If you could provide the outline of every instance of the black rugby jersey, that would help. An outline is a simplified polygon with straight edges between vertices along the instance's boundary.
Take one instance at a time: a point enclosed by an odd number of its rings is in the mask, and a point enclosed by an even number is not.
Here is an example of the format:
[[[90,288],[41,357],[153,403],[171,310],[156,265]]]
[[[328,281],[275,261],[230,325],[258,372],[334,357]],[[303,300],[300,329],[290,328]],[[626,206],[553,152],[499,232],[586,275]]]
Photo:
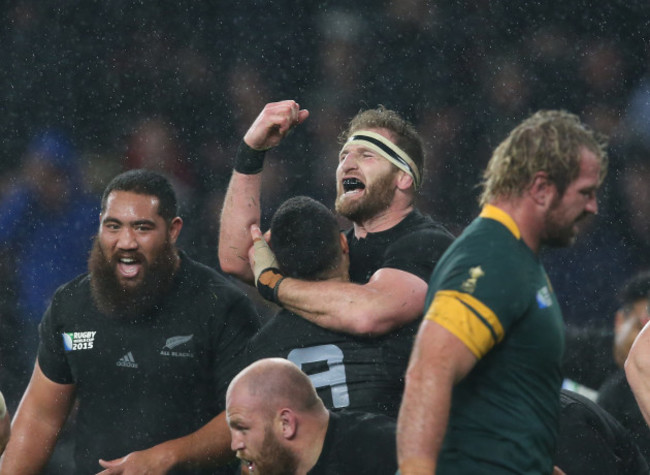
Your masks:
[[[312,475],[394,475],[397,469],[397,462],[395,438],[396,434],[396,423],[390,418],[375,414],[343,411],[339,413],[331,413],[322,451],[316,464],[307,474]]]
[[[400,374],[404,369],[404,362],[394,357],[391,353],[392,334],[377,338],[363,338],[340,332],[325,329],[286,310],[281,310],[278,314],[273,316],[250,342],[247,353],[247,363],[270,357],[280,357],[290,360],[303,370],[310,378],[327,408],[333,410],[349,409],[386,414],[396,418],[403,390],[404,382]]]
[[[404,377],[414,337],[420,322],[419,318],[407,325],[380,337],[364,338],[322,328],[285,309],[268,321],[251,342],[248,353],[247,362],[274,356],[289,359],[309,375],[325,405],[332,410],[348,409],[375,412],[397,417],[404,386]],[[368,234],[363,240],[348,236],[350,244],[350,277],[356,283],[365,283],[376,270],[385,267],[395,268],[414,274],[427,282],[436,263],[454,237],[439,224],[415,210],[401,222],[389,230]]]
[[[79,474],[95,473],[101,470],[97,459],[110,460],[195,431],[224,409],[226,388],[238,369],[238,362],[246,343],[258,326],[258,317],[248,298],[238,289],[215,271],[194,261],[182,253],[182,262],[172,287],[153,315],[135,320],[122,320],[105,316],[98,311],[91,296],[89,275],[83,275],[58,289],[40,325],[39,364],[44,374],[53,381],[62,384],[75,384],[79,407],[74,428],[76,445],[75,460]]]
[[[411,273],[428,282],[436,264],[453,239],[452,235],[444,226],[418,211],[414,210],[395,226],[387,230],[374,233],[369,233],[363,238],[354,237],[354,229],[348,230],[346,234],[350,250],[350,278],[352,282],[365,284],[375,272],[381,268],[393,268]]]

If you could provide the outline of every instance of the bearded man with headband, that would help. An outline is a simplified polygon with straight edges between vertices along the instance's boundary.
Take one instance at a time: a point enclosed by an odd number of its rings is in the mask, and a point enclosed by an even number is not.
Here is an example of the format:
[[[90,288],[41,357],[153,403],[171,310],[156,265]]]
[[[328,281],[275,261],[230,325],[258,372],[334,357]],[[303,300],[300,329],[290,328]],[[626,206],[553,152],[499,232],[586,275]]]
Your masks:
[[[222,269],[249,283],[255,282],[260,293],[266,298],[324,328],[363,337],[383,338],[390,333],[401,332],[400,344],[387,347],[384,360],[373,364],[384,365],[393,378],[402,383],[412,340],[422,314],[428,279],[439,258],[454,238],[443,226],[417,211],[414,201],[421,182],[424,157],[422,142],[414,127],[394,111],[380,108],[363,111],[353,118],[345,133],[336,174],[336,211],[353,222],[353,228],[346,233],[350,256],[349,282],[329,280],[308,281],[281,274],[274,262],[270,251],[261,238],[260,224],[260,192],[265,151],[278,145],[292,128],[304,122],[310,114],[294,101],[289,100],[266,105],[245,135],[238,151],[221,218],[219,256]],[[313,349],[308,360],[302,359],[302,369],[312,363],[327,362],[327,356]],[[324,373],[310,376],[321,385],[333,384]],[[257,240],[253,269],[248,255],[254,240]]]

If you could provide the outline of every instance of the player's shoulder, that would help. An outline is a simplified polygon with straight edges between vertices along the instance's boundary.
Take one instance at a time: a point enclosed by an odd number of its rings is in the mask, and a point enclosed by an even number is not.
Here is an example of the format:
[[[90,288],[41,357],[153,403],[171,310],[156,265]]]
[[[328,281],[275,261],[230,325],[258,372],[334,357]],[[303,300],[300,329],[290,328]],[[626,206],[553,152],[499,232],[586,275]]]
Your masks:
[[[432,278],[439,279],[451,279],[459,284],[470,278],[472,282],[483,276],[508,276],[509,288],[517,288],[516,283],[524,285],[531,279],[527,278],[531,272],[537,272],[539,266],[533,254],[522,241],[516,238],[508,229],[493,220],[484,220],[479,218],[471,223],[461,234],[449,248],[443,257]],[[482,282],[488,280],[498,286],[502,284],[498,279],[481,279]]]
[[[374,413],[349,410],[330,412],[330,423],[333,424],[336,435],[336,445],[339,449],[340,457],[352,456],[356,460],[364,453],[375,451],[381,455],[382,462],[392,465],[396,463],[396,456],[394,450],[394,442],[397,424],[395,419],[386,415]],[[357,462],[348,460],[353,465]]]
[[[203,288],[224,288],[236,292],[242,292],[237,287],[231,277],[225,275],[221,272],[189,257],[186,253],[181,253],[182,259],[182,265],[181,277],[187,286]]]
[[[494,220],[479,217],[470,224],[457,239],[454,247],[465,252],[482,255],[496,262],[506,263],[509,262],[518,262],[523,254],[533,257],[532,252],[527,247],[523,241],[516,236],[506,227],[502,224]]]
[[[364,433],[368,434],[384,432],[390,433],[394,433],[396,428],[396,420],[388,415],[383,414],[351,410],[343,410],[341,411],[333,412],[331,416],[339,426],[343,427],[345,432],[349,434],[355,433],[356,434]]]
[[[87,294],[90,290],[90,274],[86,272],[65,283],[58,287],[54,293],[53,299],[58,300],[71,300],[73,301],[80,296]]]
[[[430,216],[424,214],[417,210],[413,210],[398,226],[394,228],[395,234],[393,243],[400,243],[419,247],[424,244],[431,246],[447,248],[456,237],[441,223],[435,220]]]
[[[417,233],[427,233],[444,236],[449,239],[453,239],[455,237],[444,224],[427,214],[423,213],[417,209],[414,209],[403,221],[405,232],[410,234]]]

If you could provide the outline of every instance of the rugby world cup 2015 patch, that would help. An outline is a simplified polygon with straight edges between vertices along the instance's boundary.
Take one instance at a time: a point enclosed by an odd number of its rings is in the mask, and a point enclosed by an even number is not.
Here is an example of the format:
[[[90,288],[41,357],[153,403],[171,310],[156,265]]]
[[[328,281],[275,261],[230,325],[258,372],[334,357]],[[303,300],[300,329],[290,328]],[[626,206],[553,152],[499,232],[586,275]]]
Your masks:
[[[66,332],[62,333],[64,349],[67,352],[72,351],[93,349],[96,331],[84,331],[82,332]]]
[[[551,292],[547,286],[544,286],[537,291],[536,298],[538,305],[540,309],[544,309],[549,307],[554,303],[551,296]]]

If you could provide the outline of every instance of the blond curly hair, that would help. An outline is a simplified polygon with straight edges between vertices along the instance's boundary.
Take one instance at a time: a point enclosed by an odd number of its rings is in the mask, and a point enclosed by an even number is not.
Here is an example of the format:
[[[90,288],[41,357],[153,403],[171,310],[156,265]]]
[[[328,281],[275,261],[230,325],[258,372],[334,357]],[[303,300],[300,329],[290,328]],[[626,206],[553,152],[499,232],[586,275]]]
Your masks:
[[[570,183],[578,177],[580,170],[580,149],[584,147],[595,154],[601,164],[600,183],[604,180],[607,171],[608,159],[606,151],[606,138],[589,129],[576,115],[562,110],[541,110],[519,124],[495,150],[483,174],[482,191],[479,200],[480,204],[484,205],[498,198],[507,198],[521,195],[530,183],[537,172],[544,171],[562,195]]]

